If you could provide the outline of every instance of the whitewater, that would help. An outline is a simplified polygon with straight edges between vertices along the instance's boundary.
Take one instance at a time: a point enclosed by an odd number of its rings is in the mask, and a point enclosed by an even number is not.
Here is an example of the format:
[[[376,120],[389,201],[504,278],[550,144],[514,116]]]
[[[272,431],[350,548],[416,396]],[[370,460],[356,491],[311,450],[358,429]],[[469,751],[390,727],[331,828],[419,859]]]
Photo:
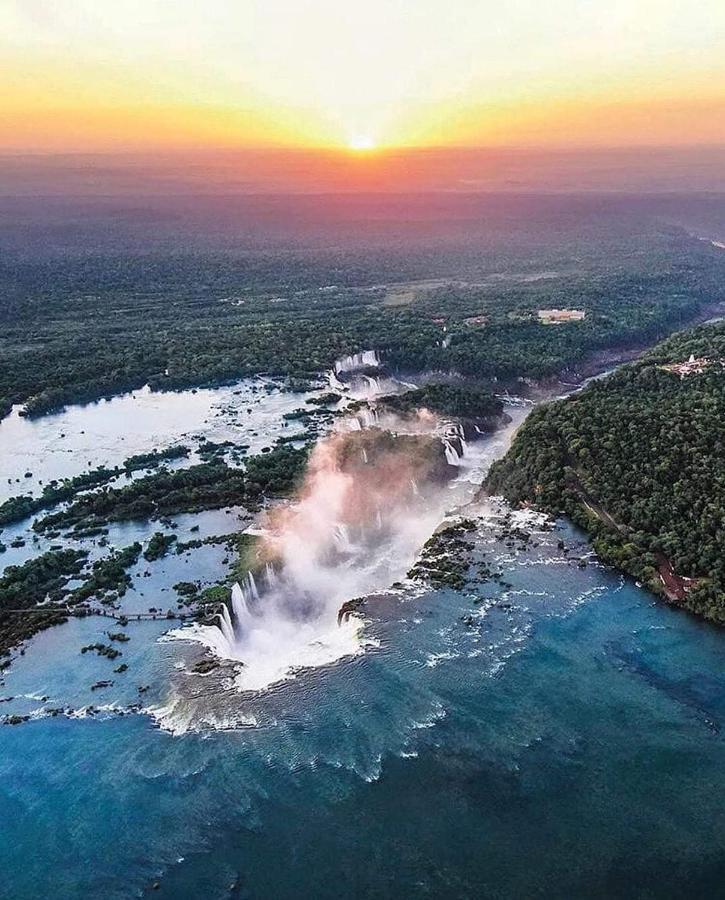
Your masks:
[[[349,382],[353,395],[362,390],[371,405],[354,411],[337,422],[334,432],[318,441],[312,453],[302,488],[294,501],[265,514],[250,530],[258,535],[256,575],[251,570],[242,584],[234,584],[229,604],[223,604],[214,624],[193,624],[170,633],[173,638],[201,642],[214,657],[237,664],[233,683],[239,691],[260,691],[311,668],[325,666],[375,646],[375,641],[366,636],[364,619],[354,612],[339,616],[342,605],[384,591],[403,582],[425,543],[438,527],[472,501],[492,461],[503,453],[524,413],[520,407],[498,433],[467,443],[461,426],[425,411],[405,419],[376,409],[373,401],[393,385],[397,391],[408,389],[406,383],[388,378],[376,379],[365,372]],[[376,435],[383,431],[392,435],[417,435],[438,442],[450,474],[445,479],[435,478],[430,458],[420,458],[410,447],[374,452]],[[370,350],[342,360],[334,371],[348,376],[360,367],[380,366],[379,355]],[[347,458],[351,452],[357,457],[352,466]]]

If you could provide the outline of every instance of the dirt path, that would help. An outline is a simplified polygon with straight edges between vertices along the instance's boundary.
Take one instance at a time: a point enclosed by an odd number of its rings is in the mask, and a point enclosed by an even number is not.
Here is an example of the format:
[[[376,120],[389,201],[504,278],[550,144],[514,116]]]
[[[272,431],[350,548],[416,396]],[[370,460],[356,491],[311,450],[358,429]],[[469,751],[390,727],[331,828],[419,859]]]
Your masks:
[[[665,595],[670,601],[679,603],[685,599],[688,590],[694,584],[694,580],[680,576],[675,572],[669,559],[663,553],[655,553],[656,566]],[[628,527],[618,522],[586,492],[581,480],[579,473],[572,469],[575,473],[573,486],[584,506],[602,522],[626,538],[631,531]]]

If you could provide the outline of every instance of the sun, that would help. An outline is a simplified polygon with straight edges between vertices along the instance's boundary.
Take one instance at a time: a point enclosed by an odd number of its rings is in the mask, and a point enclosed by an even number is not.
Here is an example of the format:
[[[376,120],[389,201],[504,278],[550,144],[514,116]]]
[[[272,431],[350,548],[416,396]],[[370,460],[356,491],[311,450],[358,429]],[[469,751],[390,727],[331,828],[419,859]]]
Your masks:
[[[376,145],[374,140],[369,136],[361,134],[353,135],[348,142],[349,149],[355,151],[367,151],[375,149]]]

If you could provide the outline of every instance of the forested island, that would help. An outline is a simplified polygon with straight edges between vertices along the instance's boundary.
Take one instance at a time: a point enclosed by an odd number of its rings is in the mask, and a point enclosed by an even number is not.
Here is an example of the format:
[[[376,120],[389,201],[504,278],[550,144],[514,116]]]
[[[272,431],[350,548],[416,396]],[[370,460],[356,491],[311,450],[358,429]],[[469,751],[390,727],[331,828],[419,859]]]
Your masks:
[[[34,529],[42,532],[62,528],[92,528],[109,522],[133,519],[151,519],[180,513],[220,508],[244,503],[253,507],[265,496],[286,495],[296,485],[302,474],[307,458],[307,451],[283,445],[266,454],[250,457],[245,461],[244,470],[219,461],[212,461],[176,471],[164,469],[121,487],[110,487],[83,494],[67,507],[36,521]]]
[[[623,367],[609,377],[592,383],[577,395],[535,409],[519,431],[507,456],[492,466],[486,488],[517,504],[533,504],[549,513],[567,515],[590,534],[599,557],[628,573],[667,600],[719,624],[725,624],[725,332],[725,324],[717,323],[676,334],[644,355],[638,362]]]
[[[379,404],[390,411],[405,415],[420,409],[427,409],[439,415],[463,419],[495,421],[503,412],[503,402],[490,392],[473,386],[433,382],[420,388],[413,389],[401,394],[387,396],[380,399]]]
[[[159,466],[161,462],[189,455],[188,448],[179,446],[129,458],[120,468],[96,470],[49,486],[39,497],[19,496],[0,506],[3,524],[14,522],[57,504],[59,509],[33,522],[33,530],[52,539],[66,531],[65,539],[99,538],[102,546],[106,544],[106,527],[110,522],[158,520],[176,514],[244,505],[252,510],[268,499],[288,496],[302,479],[309,450],[283,445],[262,454],[246,457],[243,468],[229,466],[218,459],[174,471]],[[129,570],[140,558],[143,546],[137,542],[88,564],[88,551],[55,547],[17,566],[8,566],[0,577],[0,670],[6,665],[1,661],[12,647],[43,629],[64,622],[69,615],[87,615],[99,609],[88,605],[91,600],[113,609],[132,583]],[[177,543],[176,534],[157,531],[151,537],[142,556],[149,563],[166,555],[173,546],[180,553],[204,542]],[[158,468],[153,473],[121,486],[105,484],[120,473],[137,471],[141,468]],[[240,550],[244,535],[229,537],[233,552]],[[214,537],[205,542],[221,540]]]
[[[75,497],[79,492],[104,485],[123,474],[130,475],[141,470],[156,468],[163,462],[187,457],[190,452],[189,448],[177,444],[164,450],[135,455],[127,459],[121,467],[108,468],[100,467],[77,476],[53,481],[45,486],[39,496],[25,495],[16,495],[0,504],[0,527],[20,521],[29,516]]]

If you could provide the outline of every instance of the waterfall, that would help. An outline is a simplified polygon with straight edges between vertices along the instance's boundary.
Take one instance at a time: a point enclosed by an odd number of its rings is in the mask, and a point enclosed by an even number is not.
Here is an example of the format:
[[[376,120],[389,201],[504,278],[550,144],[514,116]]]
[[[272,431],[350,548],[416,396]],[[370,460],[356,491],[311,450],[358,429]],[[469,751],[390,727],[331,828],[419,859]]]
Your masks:
[[[466,447],[465,432],[462,424],[458,422],[447,422],[443,424],[443,434],[442,438],[445,448],[446,459],[449,465],[455,466],[459,466],[466,451]]]
[[[348,372],[367,367],[380,367],[380,361],[379,354],[374,350],[365,350],[339,359],[335,364],[334,370],[336,375],[344,372]]]
[[[460,443],[461,455],[463,458],[466,454],[466,446],[465,429],[461,423],[455,423],[456,430],[458,439]]]
[[[222,604],[221,609],[217,616],[218,627],[206,629],[209,645],[217,654],[227,658],[234,658],[236,648],[243,633],[248,630],[255,614],[250,607],[250,603],[254,598],[252,587],[255,592],[254,580],[248,577],[244,588],[238,582],[233,585],[230,598],[231,612],[226,604]]]
[[[448,464],[452,466],[459,466],[460,462],[460,456],[450,440],[445,437],[443,441],[445,448],[445,454]]]
[[[440,444],[436,453],[417,453],[417,439],[386,436],[367,431],[362,437],[340,430],[321,440],[314,449],[297,499],[265,513],[264,526],[245,530],[261,538],[255,554],[264,561],[259,569],[234,586],[228,603],[221,607],[214,623],[196,623],[179,629],[179,637],[203,642],[214,655],[235,665],[234,682],[240,690],[257,691],[294,676],[305,668],[323,665],[363,651],[363,619],[353,614],[338,622],[340,607],[352,599],[373,595],[405,577],[421,548],[443,518],[451,502],[450,486],[464,484],[451,469],[442,476]],[[441,423],[431,416],[422,446],[429,449],[431,440],[444,442],[446,462],[457,468],[461,459],[461,428],[451,426],[445,435]],[[359,413],[372,419],[377,412],[363,409]]]
[[[339,379],[334,371],[330,371],[328,374],[328,383],[330,388],[336,391],[342,391],[346,390],[346,385],[342,382]]]
[[[268,562],[265,567],[265,575],[267,586],[271,589],[275,587],[278,581],[277,574],[272,564]]]
[[[526,407],[535,405],[535,401],[531,399],[508,394],[508,390],[503,394],[497,394],[496,397],[504,402],[508,405],[514,407]]]
[[[373,394],[379,394],[382,390],[381,383],[380,379],[363,373],[362,377],[370,389]]]
[[[356,417],[362,428],[371,427],[377,424],[379,419],[379,414],[377,409],[366,407],[359,411]]]
[[[247,582],[248,588],[250,595],[255,601],[259,601],[259,594],[255,579],[253,574],[251,570],[247,573]]]
[[[244,619],[248,612],[248,608],[245,596],[241,587],[238,583],[235,583],[232,589],[231,596],[231,603],[236,622],[238,622]],[[221,616],[226,619],[232,629],[232,636],[234,639],[234,631],[227,607],[224,605],[222,609]]]
[[[342,552],[347,553],[351,552],[354,548],[350,539],[349,533],[347,525],[339,523],[334,526],[333,535],[333,539],[337,548]]]
[[[234,645],[236,639],[234,629],[227,606],[224,603],[219,618],[219,627],[222,635],[230,647]],[[235,602],[235,589],[241,596],[241,588],[236,583],[232,592],[232,602]]]

